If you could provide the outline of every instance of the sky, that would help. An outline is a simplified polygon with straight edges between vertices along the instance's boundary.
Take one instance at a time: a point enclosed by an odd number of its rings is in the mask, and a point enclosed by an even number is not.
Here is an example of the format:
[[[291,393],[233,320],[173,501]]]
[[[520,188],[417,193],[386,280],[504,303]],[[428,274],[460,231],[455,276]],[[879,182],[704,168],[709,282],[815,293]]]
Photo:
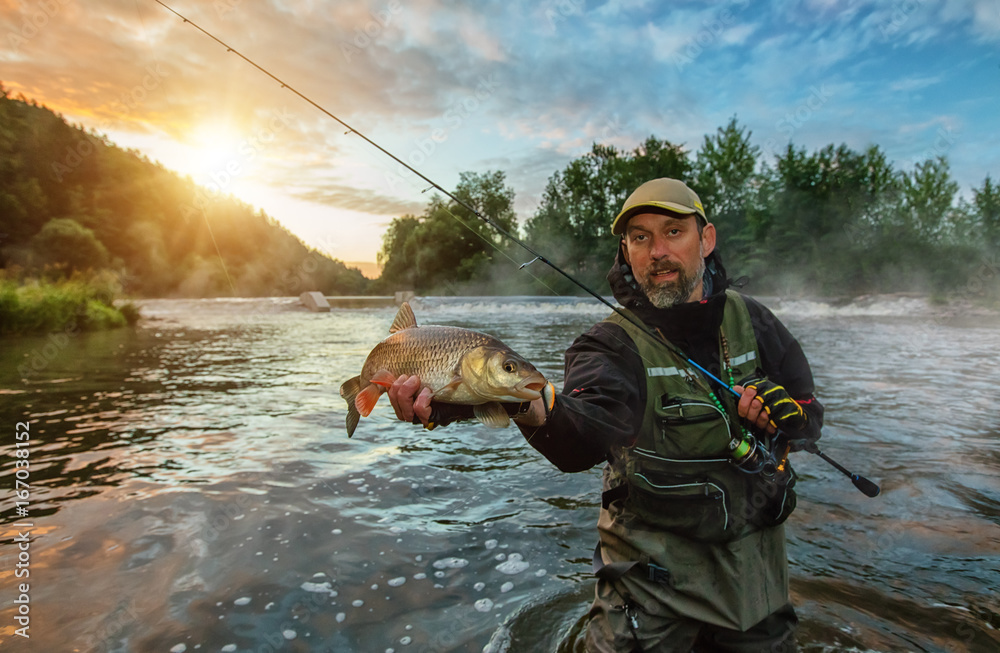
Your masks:
[[[455,187],[461,172],[503,171],[515,193],[519,219],[533,215],[549,177],[598,143],[631,151],[651,134],[697,152],[706,137],[736,117],[769,162],[791,142],[810,151],[834,143],[861,149],[877,143],[901,171],[938,154],[946,156],[965,197],[987,177],[1000,178],[1000,4],[997,0],[727,0],[720,1],[570,0],[455,2],[447,0],[163,0],[169,5],[446,189]],[[14,96],[20,93],[62,114],[68,121],[102,133],[195,180],[211,194],[230,194],[263,209],[310,245],[346,262],[373,262],[390,220],[407,213],[420,214],[428,203],[427,183],[152,0],[0,0],[0,80]]]

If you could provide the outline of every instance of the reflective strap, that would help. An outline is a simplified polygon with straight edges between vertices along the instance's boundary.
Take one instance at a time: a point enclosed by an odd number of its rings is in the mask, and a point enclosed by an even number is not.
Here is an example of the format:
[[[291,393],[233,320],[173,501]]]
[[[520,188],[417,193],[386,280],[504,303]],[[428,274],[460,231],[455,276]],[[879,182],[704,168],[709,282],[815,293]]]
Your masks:
[[[746,362],[756,359],[756,351],[751,351],[747,353],[734,358],[730,361],[730,365],[734,367],[738,366]]]
[[[676,376],[681,374],[681,370],[676,367],[647,367],[647,376],[652,377],[661,377]]]

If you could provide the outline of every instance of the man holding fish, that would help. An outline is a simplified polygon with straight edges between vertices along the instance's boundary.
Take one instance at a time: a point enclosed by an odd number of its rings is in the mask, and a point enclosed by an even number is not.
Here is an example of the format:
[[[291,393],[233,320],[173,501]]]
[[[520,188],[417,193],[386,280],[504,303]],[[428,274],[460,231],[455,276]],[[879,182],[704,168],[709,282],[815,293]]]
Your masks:
[[[697,195],[680,180],[661,178],[641,184],[626,201],[610,228],[622,241],[608,278],[616,299],[646,330],[615,313],[578,338],[567,351],[563,393],[535,377],[512,381],[522,394],[498,399],[532,445],[563,472],[583,471],[606,462],[594,566],[598,581],[586,636],[587,651],[795,651],[796,615],[790,603],[783,522],[795,506],[794,475],[786,456],[819,437],[823,408],[814,397],[811,369],[798,343],[774,315],[755,300],[728,289],[729,283],[715,248],[716,234]],[[442,394],[413,369],[379,377],[375,394],[385,389],[399,419],[432,425],[471,415],[469,408],[441,403]],[[472,410],[481,421],[501,422],[493,408]],[[518,361],[517,373],[530,375],[528,362]],[[534,390],[531,403],[504,403],[526,398]],[[717,384],[721,377],[735,392]]]

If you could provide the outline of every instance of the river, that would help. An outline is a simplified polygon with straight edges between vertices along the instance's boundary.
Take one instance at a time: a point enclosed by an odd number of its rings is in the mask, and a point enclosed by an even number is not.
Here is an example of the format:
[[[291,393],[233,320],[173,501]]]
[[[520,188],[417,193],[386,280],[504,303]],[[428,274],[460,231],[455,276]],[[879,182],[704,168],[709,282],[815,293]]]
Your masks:
[[[136,329],[1,340],[0,345],[0,516],[2,520],[0,638],[4,651],[244,652],[574,651],[594,586],[590,572],[600,489],[599,470],[563,475],[526,444],[517,430],[461,424],[429,431],[395,421],[385,397],[348,440],[339,384],[358,373],[368,351],[386,334],[396,309],[340,309],[312,314],[283,299],[143,300],[144,319]],[[869,499],[817,456],[796,453],[799,503],[787,526],[793,600],[800,616],[799,644],[804,651],[1000,651],[1000,428],[995,420],[1000,376],[1000,319],[994,315],[943,317],[920,299],[900,297],[837,306],[807,301],[768,302],[803,344],[828,413],[821,446],[834,459],[881,484],[882,496]],[[608,311],[589,299],[425,298],[413,304],[418,322],[464,326],[489,332],[505,341],[558,383],[565,346]],[[15,511],[17,423],[26,423],[30,492],[21,517]],[[30,640],[15,634],[27,605]]]

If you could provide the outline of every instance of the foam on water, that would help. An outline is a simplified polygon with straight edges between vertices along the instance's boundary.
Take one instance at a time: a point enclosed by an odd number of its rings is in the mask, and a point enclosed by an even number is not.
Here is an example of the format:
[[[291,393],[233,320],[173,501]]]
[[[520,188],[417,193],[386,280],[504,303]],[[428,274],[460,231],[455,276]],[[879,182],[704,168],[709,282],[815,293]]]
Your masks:
[[[437,569],[441,570],[448,569],[456,569],[468,566],[469,562],[467,559],[454,557],[447,558],[435,561],[432,566]]]
[[[102,632],[119,623],[122,645],[87,647],[137,649],[146,643],[177,652],[271,648],[293,627],[299,650],[314,642],[335,651],[402,651],[403,623],[413,623],[411,650],[480,651],[488,638],[502,650],[556,650],[594,598],[590,566],[601,473],[562,474],[526,443],[517,429],[486,429],[472,423],[427,431],[397,422],[385,399],[351,441],[343,435],[345,406],[337,393],[340,383],[357,373],[368,350],[386,333],[395,309],[340,310],[328,315],[292,309],[272,315],[247,301],[223,301],[214,309],[209,302],[161,302],[162,318],[128,331],[77,335],[16,410],[0,402],[5,423],[31,419],[39,466],[73,472],[39,477],[45,520],[74,547],[41,537],[39,552],[55,576],[80,579],[71,597],[57,584],[39,584],[38,598],[56,618],[69,614],[84,632]],[[966,633],[985,651],[995,642],[996,530],[1000,501],[996,485],[999,438],[991,399],[1000,383],[1000,329],[991,325],[949,325],[932,317],[937,308],[910,296],[844,303],[761,300],[776,308],[809,355],[827,415],[823,451],[883,485],[877,500],[863,498],[843,476],[814,456],[795,454],[800,504],[788,522],[790,575],[801,621],[801,645],[810,650],[958,650]],[[559,383],[566,345],[609,310],[591,299],[546,301],[445,299],[416,313],[421,324],[447,322],[494,333]],[[135,595],[172,619],[126,619],[106,597]],[[70,650],[78,633],[40,630],[38,650]],[[41,340],[0,347],[13,371]],[[22,387],[21,378],[10,375],[0,390]],[[121,526],[113,544],[108,547],[107,528]],[[509,636],[488,637],[502,623]],[[141,531],[128,532],[140,513]],[[78,617],[82,600],[90,617]]]
[[[506,561],[496,566],[495,569],[500,572],[507,575],[515,575],[521,573],[530,567],[530,563],[523,560],[521,554],[517,553],[511,553],[508,557]]]
[[[939,312],[931,306],[925,298],[902,296],[865,296],[843,303],[809,299],[782,299],[761,297],[761,301],[780,318],[793,317],[806,320],[811,319],[854,317],[913,317],[933,315]]]

